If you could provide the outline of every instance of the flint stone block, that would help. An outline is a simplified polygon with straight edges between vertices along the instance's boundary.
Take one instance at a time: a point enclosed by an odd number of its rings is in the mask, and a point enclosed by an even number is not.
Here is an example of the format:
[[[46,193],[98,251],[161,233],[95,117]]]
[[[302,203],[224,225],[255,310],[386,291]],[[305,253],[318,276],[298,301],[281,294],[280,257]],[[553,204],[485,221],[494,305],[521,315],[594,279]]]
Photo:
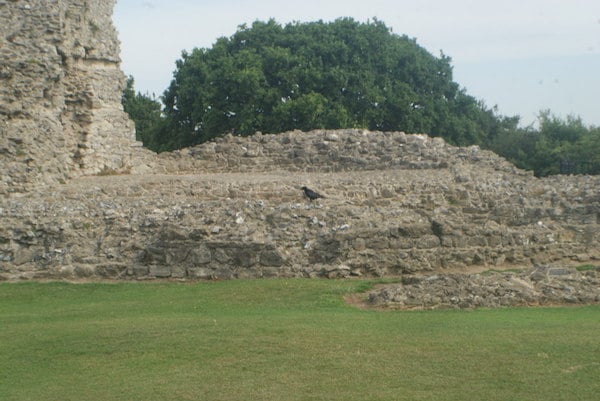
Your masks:
[[[153,265],[149,266],[149,275],[153,277],[160,278],[166,278],[171,277],[172,271],[171,273],[171,268],[168,266],[160,266]]]
[[[96,274],[104,278],[119,278],[124,276],[127,271],[127,266],[119,264],[103,264],[105,265],[100,265],[96,267]]]
[[[201,245],[196,248],[191,249],[188,259],[188,262],[194,266],[208,264],[211,260],[211,252],[209,248],[204,245]]]
[[[268,249],[261,252],[259,260],[261,265],[267,267],[279,267],[283,265],[285,261],[281,254],[275,249]]]

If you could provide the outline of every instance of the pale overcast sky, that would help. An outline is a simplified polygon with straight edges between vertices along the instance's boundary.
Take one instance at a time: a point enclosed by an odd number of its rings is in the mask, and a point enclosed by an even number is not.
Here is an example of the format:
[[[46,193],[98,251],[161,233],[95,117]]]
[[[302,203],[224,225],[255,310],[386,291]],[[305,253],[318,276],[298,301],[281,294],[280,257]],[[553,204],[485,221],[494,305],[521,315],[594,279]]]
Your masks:
[[[282,23],[297,21],[334,20],[340,17],[351,17],[362,22],[374,17],[382,21],[396,33],[416,38],[418,43],[437,57],[441,50],[452,59],[455,80],[473,96],[484,101],[489,106],[497,105],[503,115],[521,115],[523,125],[533,124],[539,111],[548,108],[561,117],[572,114],[581,116],[586,124],[600,126],[600,0],[495,0],[305,0],[301,1],[269,0],[246,1],[242,0],[117,0],[114,20],[121,42],[122,68],[126,74],[134,76],[137,90],[160,96],[170,83],[177,59],[181,58],[182,49],[189,51],[196,47],[210,47],[219,36],[232,36],[240,24],[273,18]]]

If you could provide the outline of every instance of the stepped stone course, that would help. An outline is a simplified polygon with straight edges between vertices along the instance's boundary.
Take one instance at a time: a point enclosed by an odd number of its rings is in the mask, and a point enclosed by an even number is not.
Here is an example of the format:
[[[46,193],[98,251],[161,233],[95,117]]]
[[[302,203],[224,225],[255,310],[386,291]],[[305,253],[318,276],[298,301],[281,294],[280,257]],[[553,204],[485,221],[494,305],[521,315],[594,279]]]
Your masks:
[[[60,277],[218,279],[244,277],[319,277],[386,276],[429,271],[468,271],[473,268],[582,263],[593,263],[599,259],[600,177],[580,176],[559,176],[538,180],[492,153],[475,148],[453,148],[440,139],[419,135],[348,130],[338,131],[289,132],[278,136],[258,134],[248,138],[230,137],[157,158],[156,166],[163,174],[98,176],[82,177],[57,186],[7,199],[0,204],[0,276],[7,279]],[[312,186],[328,198],[310,202],[302,194],[301,185]],[[256,163],[256,155],[242,149],[255,149],[265,163]],[[346,154],[355,161],[347,162],[338,155]],[[297,157],[297,149],[304,149],[303,157]],[[347,148],[361,146],[354,154]]]
[[[139,148],[133,137],[133,126],[119,105],[124,78],[118,67],[118,41],[110,20],[114,0],[0,1],[0,222],[0,280],[45,279],[220,279],[250,277],[377,277],[543,265],[596,264],[600,256],[600,177],[564,176],[537,179],[492,153],[475,147],[459,148],[425,135],[357,130],[289,132],[278,135],[228,136],[189,149],[156,155]],[[306,185],[327,197],[309,202],[300,188]]]

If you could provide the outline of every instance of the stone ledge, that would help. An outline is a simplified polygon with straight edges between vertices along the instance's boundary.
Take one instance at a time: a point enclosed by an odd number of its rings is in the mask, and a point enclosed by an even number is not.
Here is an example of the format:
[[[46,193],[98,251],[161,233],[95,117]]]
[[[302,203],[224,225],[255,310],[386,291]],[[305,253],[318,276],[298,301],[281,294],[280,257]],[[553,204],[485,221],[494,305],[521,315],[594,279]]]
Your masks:
[[[581,272],[574,268],[555,266],[538,266],[520,273],[508,272],[493,272],[478,274],[438,274],[426,276],[403,276],[401,284],[384,285],[368,293],[364,303],[365,307],[393,309],[464,309],[527,306],[600,304],[600,266]]]

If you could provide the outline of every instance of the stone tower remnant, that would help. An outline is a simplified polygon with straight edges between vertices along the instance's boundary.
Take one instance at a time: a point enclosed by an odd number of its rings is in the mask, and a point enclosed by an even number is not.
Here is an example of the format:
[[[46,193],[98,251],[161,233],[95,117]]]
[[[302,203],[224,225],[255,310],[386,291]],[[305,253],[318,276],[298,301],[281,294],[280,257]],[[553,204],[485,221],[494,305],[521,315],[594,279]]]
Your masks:
[[[44,183],[62,182],[75,176],[111,172],[125,172],[132,168],[132,155],[140,149],[134,138],[134,126],[121,106],[121,96],[125,83],[125,77],[119,67],[119,41],[111,19],[115,0],[0,0],[0,165],[0,194],[24,192]]]

